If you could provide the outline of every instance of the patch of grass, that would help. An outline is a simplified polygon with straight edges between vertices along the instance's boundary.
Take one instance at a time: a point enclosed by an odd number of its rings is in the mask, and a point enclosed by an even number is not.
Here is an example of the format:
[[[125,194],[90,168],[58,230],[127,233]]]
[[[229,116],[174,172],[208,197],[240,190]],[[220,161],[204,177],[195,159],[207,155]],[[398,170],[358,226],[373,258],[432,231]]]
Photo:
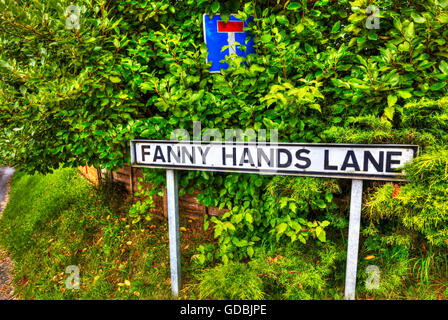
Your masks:
[[[79,175],[75,169],[61,169],[47,175],[25,175],[19,171],[15,175],[12,182],[9,202],[0,223],[1,245],[8,249],[16,263],[16,291],[22,299],[171,299],[167,224],[164,219],[155,219],[134,225],[127,216],[129,201],[124,199],[120,202],[112,198],[112,207],[103,205],[110,189],[114,192],[115,188],[110,186],[96,188]],[[69,265],[77,265],[80,271],[80,290],[67,289],[65,282],[70,275],[64,272]],[[188,259],[182,262],[185,272],[194,272],[198,269],[194,264],[190,266]],[[188,250],[183,246],[183,257],[193,257],[194,246],[192,241]],[[190,229],[187,222],[182,220],[187,232],[182,232],[182,237],[186,237]]]
[[[98,187],[93,186],[74,169],[61,169],[47,175],[27,175],[19,171],[15,173],[11,185],[10,200],[0,221],[0,244],[10,252],[15,264],[15,280],[16,291],[21,299],[171,299],[168,236],[166,218],[154,215],[151,221],[142,220],[135,224],[129,214],[130,198],[110,181],[106,181]],[[299,246],[293,244],[278,246],[272,244],[256,248],[253,259],[225,264],[209,263],[202,266],[198,261],[198,246],[213,243],[212,232],[203,232],[202,220],[181,215],[182,288],[179,299],[343,299],[344,292],[346,246],[338,229],[328,232],[327,243],[311,243]],[[445,249],[413,251],[402,245],[386,246],[379,237],[375,240],[364,241],[360,248],[357,289],[359,299],[448,299],[448,259]],[[381,273],[379,289],[366,290],[367,275],[365,271],[369,265],[377,265]],[[66,280],[70,275],[64,272],[69,265],[78,266],[80,271],[80,290],[66,289]],[[366,256],[375,256],[367,261]]]

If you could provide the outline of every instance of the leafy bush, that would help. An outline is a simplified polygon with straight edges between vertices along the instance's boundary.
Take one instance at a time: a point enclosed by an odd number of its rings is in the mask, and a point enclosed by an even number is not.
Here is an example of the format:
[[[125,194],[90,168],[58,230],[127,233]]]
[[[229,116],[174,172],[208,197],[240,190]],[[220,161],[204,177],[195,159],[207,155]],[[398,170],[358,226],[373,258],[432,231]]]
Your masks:
[[[235,262],[219,265],[213,269],[209,269],[199,276],[200,282],[197,288],[200,298],[225,299],[279,299],[298,300],[323,299],[330,298],[329,290],[339,282],[334,279],[334,273],[342,267],[337,263],[345,259],[333,244],[324,248],[313,247],[315,251],[305,250],[298,251],[290,247],[277,253],[263,250],[257,252],[256,257],[246,264]],[[334,298],[341,298],[336,292]],[[338,290],[330,290],[334,293]]]
[[[210,261],[214,258],[219,258],[225,263],[233,259],[239,260],[245,257],[252,257],[254,253],[254,248],[261,245],[274,245],[278,242],[288,242],[293,243],[297,241],[304,245],[311,238],[316,238],[322,242],[326,242],[326,235],[325,228],[331,223],[326,220],[320,221],[319,213],[328,214],[340,209],[332,201],[334,193],[341,192],[337,181],[314,178],[275,177],[268,183],[266,193],[256,186],[262,186],[264,178],[256,175],[227,175],[225,182],[225,187],[219,192],[219,208],[227,206],[230,210],[219,218],[213,216],[210,220],[214,225],[214,235],[218,240],[219,247],[217,251],[212,247],[201,246],[199,250],[203,254],[200,261],[204,262],[206,256]],[[199,200],[212,197],[205,193],[197,199]],[[204,228],[208,228],[209,222],[206,223]],[[213,254],[206,252],[213,250]]]
[[[381,219],[398,220],[393,233],[383,239],[390,243],[399,242],[397,235],[402,234],[401,227],[406,229],[407,244],[411,244],[412,236],[415,232],[414,241],[421,235],[432,245],[448,247],[448,149],[437,148],[428,151],[415,159],[411,164],[406,167],[406,173],[411,182],[401,187],[397,195],[393,196],[395,186],[390,183],[384,185],[373,194],[366,209],[371,219],[377,220]]]
[[[201,299],[208,298],[229,300],[230,299],[236,300],[237,299],[256,299],[262,299],[264,296],[262,282],[254,270],[248,269],[246,265],[241,263],[237,262],[225,265],[223,264],[211,270],[205,272],[201,277],[201,282],[199,286],[200,296]]]
[[[250,2],[230,1],[134,1],[126,0],[97,3],[91,0],[77,1],[80,11],[80,29],[66,29],[66,1],[37,2],[24,0],[1,2],[0,63],[1,153],[14,164],[22,164],[26,170],[47,172],[61,163],[68,165],[90,164],[114,169],[129,161],[128,141],[133,138],[166,139],[175,128],[192,129],[192,121],[199,120],[204,128],[278,129],[280,141],[298,141],[319,142],[323,131],[331,128],[347,127],[351,116],[381,116],[394,123],[406,103],[422,97],[439,98],[446,95],[448,74],[446,46],[447,1],[426,0],[418,3],[399,0],[380,0],[373,2],[381,12],[380,29],[369,29],[366,24],[370,15],[366,11],[371,2],[362,0],[300,2],[259,0]],[[210,74],[206,62],[207,49],[203,39],[202,14],[220,12],[225,20],[231,12],[241,19],[253,18],[248,28],[253,34],[257,54],[228,61],[233,67],[218,74]]]

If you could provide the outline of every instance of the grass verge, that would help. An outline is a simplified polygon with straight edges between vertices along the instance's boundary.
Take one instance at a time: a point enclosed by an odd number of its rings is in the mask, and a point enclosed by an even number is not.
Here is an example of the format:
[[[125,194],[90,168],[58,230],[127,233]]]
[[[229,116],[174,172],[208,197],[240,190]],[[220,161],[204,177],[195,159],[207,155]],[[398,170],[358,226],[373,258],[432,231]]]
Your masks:
[[[8,250],[15,263],[15,288],[19,299],[171,299],[167,224],[165,219],[154,218],[150,221],[142,220],[135,224],[129,216],[130,199],[112,186],[94,187],[74,169],[61,169],[47,175],[25,175],[19,171],[14,175],[11,185],[9,202],[0,221],[0,245]],[[329,235],[327,243],[311,243],[301,247],[290,245],[257,248],[252,261],[202,265],[198,261],[198,246],[214,240],[202,230],[202,220],[194,221],[181,216],[182,288],[179,299],[343,299],[345,267],[345,245],[338,232]],[[440,261],[441,254],[420,255],[418,259],[403,249],[393,251],[387,250],[374,256],[363,245],[360,249],[360,262],[358,268],[358,294],[360,299],[446,299],[448,295],[446,257]],[[366,270],[369,265],[377,265],[381,271],[380,288],[375,290],[367,290],[365,286],[369,277]],[[80,289],[67,289],[66,282],[71,275],[65,271],[70,266],[78,266],[80,273]],[[374,258],[370,261],[364,258],[369,255]]]

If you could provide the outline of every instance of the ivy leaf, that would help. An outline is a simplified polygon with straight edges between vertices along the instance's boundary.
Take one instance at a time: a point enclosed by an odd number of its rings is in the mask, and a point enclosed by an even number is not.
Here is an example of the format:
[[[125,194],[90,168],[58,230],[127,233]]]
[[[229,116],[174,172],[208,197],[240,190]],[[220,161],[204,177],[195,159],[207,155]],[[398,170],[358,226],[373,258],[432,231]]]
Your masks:
[[[295,213],[297,209],[297,206],[295,202],[289,202],[289,209],[293,212]]]
[[[307,43],[305,43],[305,49],[307,53],[311,55],[312,53],[313,55],[313,47]]]

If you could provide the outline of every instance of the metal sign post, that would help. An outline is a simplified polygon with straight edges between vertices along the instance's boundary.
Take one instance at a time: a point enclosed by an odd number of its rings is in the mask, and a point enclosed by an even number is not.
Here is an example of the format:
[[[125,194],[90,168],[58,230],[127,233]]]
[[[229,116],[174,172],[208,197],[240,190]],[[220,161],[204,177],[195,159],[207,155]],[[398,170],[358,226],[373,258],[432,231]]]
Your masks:
[[[362,197],[363,181],[361,180],[353,179],[351,189],[350,209],[349,226],[349,231],[347,251],[346,273],[345,290],[345,299],[350,300],[354,300],[355,296],[356,283],[357,267],[358,258],[359,240],[360,227],[361,217]]]
[[[137,167],[161,168],[166,169],[167,182],[171,283],[173,296],[178,296],[181,286],[178,189],[177,177],[175,169],[190,170],[252,173],[278,175],[283,175],[344,178],[352,180],[350,207],[350,214],[346,272],[345,299],[355,299],[361,213],[363,180],[406,181],[400,168],[414,158],[418,151],[418,146],[408,145],[378,145],[299,143],[270,143],[241,142],[223,143],[216,141],[163,141],[131,140],[131,165]]]
[[[177,297],[181,287],[181,270],[180,247],[179,218],[178,191],[178,185],[177,172],[174,170],[166,170],[167,190],[168,223],[169,235],[170,262],[171,276],[171,287],[173,296]]]

